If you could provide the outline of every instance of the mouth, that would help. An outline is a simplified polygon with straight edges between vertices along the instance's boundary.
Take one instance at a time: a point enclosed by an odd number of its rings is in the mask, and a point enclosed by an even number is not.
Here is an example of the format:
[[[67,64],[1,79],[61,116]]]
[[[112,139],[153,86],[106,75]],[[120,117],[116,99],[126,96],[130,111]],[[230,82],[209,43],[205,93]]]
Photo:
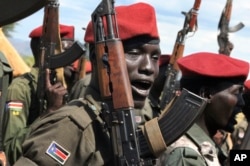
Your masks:
[[[238,114],[242,112],[240,108],[235,108],[231,117],[231,123],[234,125],[238,124],[237,123],[236,119]]]
[[[142,80],[138,80],[136,81],[132,81],[131,84],[132,89],[134,97],[136,96],[145,98],[146,97],[148,96],[150,88],[151,88],[152,84],[152,82],[150,81]]]
[[[235,108],[232,115],[231,114],[231,118],[230,118],[226,127],[225,130],[229,132],[233,132],[234,131],[234,127],[237,123],[236,117],[237,115],[238,114],[242,111],[239,109]]]

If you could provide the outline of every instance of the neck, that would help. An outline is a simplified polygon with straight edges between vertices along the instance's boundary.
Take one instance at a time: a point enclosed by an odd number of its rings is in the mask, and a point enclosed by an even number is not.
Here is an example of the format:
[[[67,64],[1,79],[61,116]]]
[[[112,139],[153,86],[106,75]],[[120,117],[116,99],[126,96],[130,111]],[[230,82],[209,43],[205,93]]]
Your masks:
[[[200,126],[204,131],[206,134],[210,136],[210,138],[212,138],[216,132],[217,131],[211,128],[209,128],[209,124],[206,122],[205,118],[205,114],[204,113],[196,120],[196,124]]]

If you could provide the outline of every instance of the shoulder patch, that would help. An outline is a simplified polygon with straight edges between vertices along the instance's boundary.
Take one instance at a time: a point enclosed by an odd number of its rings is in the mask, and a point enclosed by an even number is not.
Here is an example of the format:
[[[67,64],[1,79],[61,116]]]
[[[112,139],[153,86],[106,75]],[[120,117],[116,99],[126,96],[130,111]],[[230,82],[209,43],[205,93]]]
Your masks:
[[[69,152],[60,145],[54,141],[52,141],[52,142],[48,148],[46,152],[47,156],[48,155],[61,164],[64,165],[68,158],[69,158],[70,154],[70,152]]]
[[[20,101],[11,101],[6,104],[6,109],[7,111],[11,111],[13,115],[18,116],[23,109],[23,103]]]

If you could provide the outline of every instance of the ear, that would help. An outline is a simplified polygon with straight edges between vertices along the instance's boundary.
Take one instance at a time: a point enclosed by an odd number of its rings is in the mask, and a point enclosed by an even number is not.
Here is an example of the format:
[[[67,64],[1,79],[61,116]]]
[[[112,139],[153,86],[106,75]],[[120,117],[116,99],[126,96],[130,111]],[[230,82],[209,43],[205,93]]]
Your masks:
[[[211,98],[214,96],[211,94],[211,90],[207,87],[203,87],[199,90],[201,91],[199,92],[201,97],[206,98],[208,103],[211,103]]]
[[[201,97],[211,99],[212,95],[213,96],[211,92],[211,89],[207,87],[202,87],[199,92],[199,93]]]
[[[212,96],[208,87],[203,87],[200,89],[200,93],[199,91],[200,96],[207,99],[207,103],[211,103],[211,100]]]

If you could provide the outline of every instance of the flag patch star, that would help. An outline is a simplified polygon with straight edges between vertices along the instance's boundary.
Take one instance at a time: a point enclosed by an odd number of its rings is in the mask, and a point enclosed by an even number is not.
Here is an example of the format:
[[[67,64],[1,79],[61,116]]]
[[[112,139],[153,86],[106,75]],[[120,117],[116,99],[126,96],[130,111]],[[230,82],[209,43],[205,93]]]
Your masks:
[[[61,164],[64,165],[65,161],[66,162],[70,155],[70,152],[69,152],[60,145],[54,141],[53,140],[46,152],[46,154],[47,154]]]

